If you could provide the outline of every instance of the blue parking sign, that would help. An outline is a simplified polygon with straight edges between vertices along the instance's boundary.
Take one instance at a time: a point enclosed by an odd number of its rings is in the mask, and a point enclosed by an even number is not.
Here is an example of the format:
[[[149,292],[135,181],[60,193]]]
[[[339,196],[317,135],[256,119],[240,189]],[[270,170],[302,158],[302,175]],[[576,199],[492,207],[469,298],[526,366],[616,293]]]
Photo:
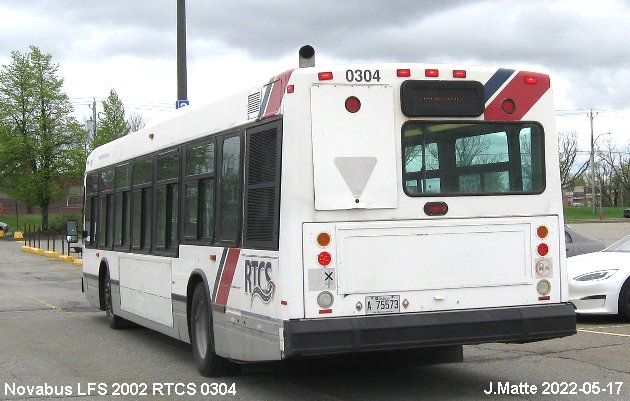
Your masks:
[[[176,108],[179,108],[184,107],[189,105],[189,100],[185,99],[181,99],[183,100],[177,100],[176,104]]]

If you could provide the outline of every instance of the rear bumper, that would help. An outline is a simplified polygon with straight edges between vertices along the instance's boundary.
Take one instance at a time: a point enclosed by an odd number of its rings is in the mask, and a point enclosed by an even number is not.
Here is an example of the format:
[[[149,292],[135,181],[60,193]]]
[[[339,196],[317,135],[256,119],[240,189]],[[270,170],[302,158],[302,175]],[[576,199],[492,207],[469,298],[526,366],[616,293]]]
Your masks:
[[[494,342],[529,342],[572,335],[576,333],[576,314],[571,304],[554,304],[548,305],[440,312],[320,319],[284,321],[284,356],[288,357],[381,350],[456,345],[476,344]]]

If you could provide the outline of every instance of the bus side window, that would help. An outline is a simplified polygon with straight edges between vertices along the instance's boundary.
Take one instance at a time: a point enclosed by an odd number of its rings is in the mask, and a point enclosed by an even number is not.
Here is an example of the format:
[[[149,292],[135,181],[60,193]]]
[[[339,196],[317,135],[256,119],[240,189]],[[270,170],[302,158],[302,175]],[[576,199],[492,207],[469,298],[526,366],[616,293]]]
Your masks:
[[[179,210],[178,202],[179,196],[179,186],[178,182],[179,174],[179,154],[178,149],[157,155],[157,173],[155,191],[155,220],[156,228],[155,247],[162,252],[176,252],[178,244],[178,232]]]
[[[200,242],[212,242],[214,235],[214,177],[215,149],[214,142],[206,140],[204,142],[190,146],[186,149],[184,198],[184,240],[191,243]]]
[[[231,136],[224,139],[222,145],[221,179],[220,186],[220,198],[219,202],[220,212],[219,225],[220,241],[236,243],[239,236],[239,216],[241,208],[240,205],[240,175],[241,143],[240,136]]]

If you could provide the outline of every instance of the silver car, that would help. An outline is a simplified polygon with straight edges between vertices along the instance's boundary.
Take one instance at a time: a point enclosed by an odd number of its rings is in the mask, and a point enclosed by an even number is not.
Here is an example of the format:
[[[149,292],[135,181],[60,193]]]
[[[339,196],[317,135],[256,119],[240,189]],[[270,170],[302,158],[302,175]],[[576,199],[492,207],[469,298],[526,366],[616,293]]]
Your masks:
[[[565,226],[566,257],[570,257],[582,254],[600,251],[604,249],[606,244],[601,240],[591,238],[578,233],[572,229]]]
[[[9,231],[8,224],[1,222],[0,223],[0,236],[4,236]]]

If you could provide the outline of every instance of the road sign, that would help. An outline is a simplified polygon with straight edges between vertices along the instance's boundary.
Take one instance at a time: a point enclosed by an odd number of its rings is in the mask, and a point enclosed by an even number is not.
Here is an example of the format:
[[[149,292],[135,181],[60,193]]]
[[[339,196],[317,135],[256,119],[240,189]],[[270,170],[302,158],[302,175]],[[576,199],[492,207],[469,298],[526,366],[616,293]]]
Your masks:
[[[179,108],[184,107],[189,105],[189,100],[185,99],[179,99],[181,100],[177,100],[176,105],[177,110]]]

